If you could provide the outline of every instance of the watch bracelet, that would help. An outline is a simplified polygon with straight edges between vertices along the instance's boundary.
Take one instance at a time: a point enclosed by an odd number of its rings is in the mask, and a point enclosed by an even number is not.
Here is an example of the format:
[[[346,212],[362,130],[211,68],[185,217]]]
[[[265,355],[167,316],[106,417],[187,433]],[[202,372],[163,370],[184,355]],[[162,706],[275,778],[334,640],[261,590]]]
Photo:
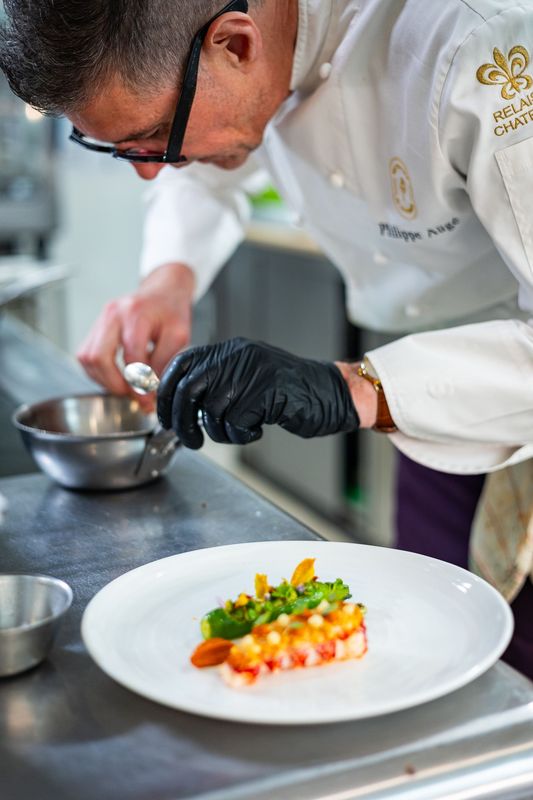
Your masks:
[[[382,385],[380,380],[369,373],[366,365],[363,359],[358,366],[357,371],[357,375],[371,383],[377,395],[377,415],[376,422],[372,429],[381,433],[392,433],[397,431],[398,429],[391,415]]]

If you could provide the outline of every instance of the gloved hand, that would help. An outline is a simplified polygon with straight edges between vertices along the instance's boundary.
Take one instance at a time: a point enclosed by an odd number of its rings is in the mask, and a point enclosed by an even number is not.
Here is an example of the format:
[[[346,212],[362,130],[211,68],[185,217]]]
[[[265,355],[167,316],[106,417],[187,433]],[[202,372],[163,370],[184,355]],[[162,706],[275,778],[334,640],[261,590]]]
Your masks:
[[[203,436],[198,423],[198,411],[202,412],[205,431],[215,442],[244,444],[260,439],[263,424],[277,424],[289,431],[306,438],[356,430],[359,425],[359,418],[346,383],[335,364],[304,359],[263,343],[237,338],[219,344],[192,348],[176,356],[163,374],[158,392],[158,416],[163,427],[174,429],[183,445],[196,450],[203,445]]]

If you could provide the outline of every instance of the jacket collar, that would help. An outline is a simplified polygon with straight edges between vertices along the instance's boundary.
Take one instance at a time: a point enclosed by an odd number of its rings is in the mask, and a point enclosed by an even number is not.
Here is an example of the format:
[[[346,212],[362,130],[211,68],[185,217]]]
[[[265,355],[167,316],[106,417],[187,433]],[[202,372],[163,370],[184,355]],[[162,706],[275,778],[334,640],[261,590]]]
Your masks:
[[[320,82],[319,70],[322,64],[331,60],[360,4],[360,0],[298,0],[298,29],[291,80],[291,91],[311,92]]]

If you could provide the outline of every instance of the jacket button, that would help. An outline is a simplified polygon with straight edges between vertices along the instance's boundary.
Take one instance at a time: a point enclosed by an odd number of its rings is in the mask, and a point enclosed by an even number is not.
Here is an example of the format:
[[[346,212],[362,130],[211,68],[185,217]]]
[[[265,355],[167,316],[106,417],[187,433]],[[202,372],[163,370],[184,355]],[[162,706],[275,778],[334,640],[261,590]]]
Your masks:
[[[407,317],[414,318],[419,317],[421,313],[420,307],[414,304],[409,304],[405,306],[404,310]]]
[[[453,394],[454,392],[454,388],[449,382],[445,381],[434,380],[427,384],[427,389],[428,393],[432,398],[436,399],[440,399]]]
[[[343,188],[345,184],[345,180],[343,174],[337,171],[330,173],[330,182],[333,187],[339,189]]]
[[[329,77],[331,73],[332,69],[332,64],[328,62],[325,62],[320,66],[319,71],[319,75],[322,80],[327,80]]]

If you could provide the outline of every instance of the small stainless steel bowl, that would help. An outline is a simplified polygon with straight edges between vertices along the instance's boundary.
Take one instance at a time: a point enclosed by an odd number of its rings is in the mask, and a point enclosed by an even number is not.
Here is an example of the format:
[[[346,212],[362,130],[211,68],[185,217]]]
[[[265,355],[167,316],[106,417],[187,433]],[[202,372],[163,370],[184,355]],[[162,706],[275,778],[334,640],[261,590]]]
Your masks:
[[[13,423],[19,429],[26,447],[40,468],[53,479],[67,488],[101,490],[123,489],[141,485],[157,478],[168,466],[177,447],[175,433],[159,429],[155,414],[145,415],[136,399],[102,394],[87,394],[52,399],[29,406],[25,405],[16,410],[13,416]]]
[[[34,575],[22,575],[0,574],[0,676],[4,677],[14,675],[34,667],[45,658],[51,647],[63,616],[70,607],[72,600],[72,590],[65,582],[51,577]]]

